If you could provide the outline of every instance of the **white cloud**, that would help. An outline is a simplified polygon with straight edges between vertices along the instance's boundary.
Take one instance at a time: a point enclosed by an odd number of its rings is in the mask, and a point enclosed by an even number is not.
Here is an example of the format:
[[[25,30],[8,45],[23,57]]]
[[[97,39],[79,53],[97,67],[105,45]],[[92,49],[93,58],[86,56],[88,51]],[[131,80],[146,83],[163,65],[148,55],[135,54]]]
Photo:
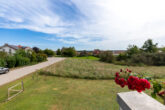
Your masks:
[[[48,33],[58,33],[64,30],[64,29],[57,27],[60,26],[69,25],[61,21],[60,16],[59,16],[50,9],[49,6],[51,3],[50,1],[46,0],[33,0],[35,1],[27,0],[13,0],[15,1],[9,0],[1,0],[0,3],[0,18],[4,19],[5,20],[1,21],[1,25],[0,27],[13,28],[23,28],[41,32]]]
[[[165,24],[165,15],[164,10],[165,12],[165,6],[164,8],[165,1],[163,0],[156,0],[158,1],[152,0],[82,0],[72,0],[89,19],[87,23],[84,26],[87,32],[92,33],[99,33],[102,38],[107,40],[104,40],[97,44],[99,47],[99,45],[106,49],[107,48],[115,48],[113,49],[121,48],[126,48],[128,44],[133,44],[142,45],[142,44],[146,39],[150,38],[154,39],[154,41],[161,43],[162,43],[160,39],[160,38],[165,37],[165,30],[164,32]]]
[[[63,0],[59,0],[59,2],[65,2],[68,6],[73,7],[73,3],[84,17],[80,17],[80,19],[75,20],[67,22],[67,19],[72,19],[72,17],[63,19],[64,16],[57,11],[50,8],[52,6],[52,2],[57,0],[13,0],[15,1],[9,0],[0,0],[0,18],[6,19],[2,22],[4,23],[0,22],[0,27],[11,28],[23,28],[32,30],[46,33],[55,34],[59,37],[61,37],[60,41],[66,43],[70,44],[74,44],[89,45],[90,48],[113,49],[125,49],[128,44],[136,44],[140,46],[146,39],[151,38],[155,41],[163,45],[163,41],[165,40],[165,12],[164,14],[165,8],[164,6],[165,2],[164,0],[70,0],[67,1]],[[75,39],[69,41],[65,38],[72,37]],[[61,10],[66,11],[64,7],[61,7]],[[56,7],[57,3],[53,6]],[[69,12],[64,14],[70,14]],[[10,21],[12,23],[7,23]]]

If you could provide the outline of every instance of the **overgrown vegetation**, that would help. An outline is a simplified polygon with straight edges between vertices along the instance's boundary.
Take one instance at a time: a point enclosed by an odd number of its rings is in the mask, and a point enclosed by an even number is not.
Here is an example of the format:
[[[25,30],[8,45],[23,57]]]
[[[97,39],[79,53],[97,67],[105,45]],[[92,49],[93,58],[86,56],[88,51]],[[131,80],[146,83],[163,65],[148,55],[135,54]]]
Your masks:
[[[36,51],[32,51],[30,50],[26,51],[22,49],[18,49],[20,50],[17,50],[15,54],[11,55],[12,54],[8,54],[4,52],[0,52],[0,66],[2,67],[6,67],[11,68],[21,66],[28,65],[40,62],[48,60],[47,59],[47,55],[42,52],[42,50],[38,50],[37,52],[39,53],[34,52]]]
[[[105,70],[104,65],[104,64],[97,61],[84,59],[74,59],[70,58],[68,59],[67,59],[63,61],[54,65],[51,66],[45,70],[44,71],[42,70],[39,72],[40,74],[45,75],[67,77],[76,78],[93,79],[112,79],[114,78],[113,73],[110,69],[106,68]],[[56,65],[56,69],[55,66],[55,65]]]
[[[159,44],[155,43],[155,45],[151,39],[148,39],[148,40],[144,42],[143,46],[140,48],[139,48],[135,45],[129,45],[126,52],[121,54],[116,57],[116,59],[115,64],[128,65],[153,65],[160,66],[165,65],[165,52],[158,48],[157,45]]]
[[[100,60],[101,61],[111,63],[115,62],[113,61],[115,60],[113,55],[112,52],[108,51],[103,51],[105,52],[101,52],[99,56]]]
[[[76,78],[93,79],[113,79],[114,77],[114,73],[120,69],[124,69],[128,68],[128,66],[122,66],[106,63],[104,63],[99,61],[84,59],[80,59],[70,58],[61,62],[48,67],[48,68],[45,69],[41,71],[40,70],[40,74],[53,76],[68,77]],[[144,74],[147,76],[145,77],[158,78],[165,78],[165,67],[151,67],[153,66],[146,67],[138,67],[130,66],[129,65],[129,69],[133,70],[133,72]]]

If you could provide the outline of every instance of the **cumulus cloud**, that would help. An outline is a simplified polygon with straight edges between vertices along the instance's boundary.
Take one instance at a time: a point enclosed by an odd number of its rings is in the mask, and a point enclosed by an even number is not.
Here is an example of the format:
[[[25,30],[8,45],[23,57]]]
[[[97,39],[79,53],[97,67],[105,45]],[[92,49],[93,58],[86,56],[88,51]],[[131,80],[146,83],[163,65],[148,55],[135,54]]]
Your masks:
[[[152,38],[156,42],[160,43],[162,46],[165,39],[165,13],[164,0],[118,0],[66,0],[26,0],[0,0],[0,28],[23,28],[50,34],[55,34],[55,37],[51,37],[46,39],[54,41],[58,36],[59,38],[58,40],[64,43],[76,45],[80,44],[85,46],[88,45],[91,49],[95,48],[106,49],[124,49],[130,44],[135,44],[141,46],[143,42],[149,38]],[[71,37],[73,39],[67,39]]]

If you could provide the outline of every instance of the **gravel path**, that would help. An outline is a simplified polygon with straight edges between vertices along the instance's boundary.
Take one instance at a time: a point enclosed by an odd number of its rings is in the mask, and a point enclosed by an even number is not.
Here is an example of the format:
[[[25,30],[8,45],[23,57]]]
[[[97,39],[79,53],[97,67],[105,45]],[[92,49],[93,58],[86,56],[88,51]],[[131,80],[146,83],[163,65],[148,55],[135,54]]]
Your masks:
[[[6,74],[1,74],[0,77],[0,86],[13,81],[22,77],[36,71],[37,70],[48,66],[57,62],[64,60],[64,58],[48,58],[48,61],[44,62],[34,65],[25,67],[18,69],[13,70],[9,72]]]

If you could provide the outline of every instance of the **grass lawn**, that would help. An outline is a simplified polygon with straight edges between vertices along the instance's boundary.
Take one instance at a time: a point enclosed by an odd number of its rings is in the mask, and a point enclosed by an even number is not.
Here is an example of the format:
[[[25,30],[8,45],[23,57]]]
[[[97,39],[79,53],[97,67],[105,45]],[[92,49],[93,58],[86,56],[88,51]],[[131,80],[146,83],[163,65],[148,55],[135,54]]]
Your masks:
[[[121,89],[118,85],[117,87],[113,80],[91,80],[81,79],[63,78],[51,76],[39,76],[37,80],[32,80],[32,75],[30,75],[22,79],[24,81],[25,85],[25,91],[15,98],[8,102],[1,102],[7,98],[7,88],[17,82],[21,81],[21,80],[14,82],[11,83],[1,87],[0,92],[0,100],[1,98],[0,110],[114,110],[118,109],[118,105],[116,102],[116,93],[119,92],[123,91],[127,91],[127,89]]]
[[[42,70],[50,71],[54,74],[60,74],[55,72],[60,72],[65,75],[62,77],[51,76],[43,75],[37,75],[37,73],[34,73],[21,79],[3,86],[0,89],[0,110],[115,110],[119,109],[118,105],[116,101],[116,93],[121,92],[128,91],[128,88],[121,88],[113,82],[115,80],[94,80],[84,79],[66,78],[63,77],[67,76],[73,76],[77,75],[77,77],[83,78],[85,73],[85,76],[92,74],[90,78],[102,78],[106,76],[105,74],[109,74],[110,78],[113,78],[114,72],[118,71],[121,67],[115,65],[104,63],[98,61],[81,59],[72,59],[70,58],[56,64],[54,64]],[[7,88],[23,80],[24,81],[25,87],[25,91],[10,101],[8,102],[3,102],[7,97]],[[163,101],[159,97],[156,99],[163,103]],[[159,71],[160,67],[154,67]],[[150,94],[150,89],[146,93]],[[161,71],[158,75],[162,75]],[[94,77],[95,74],[98,77]],[[101,74],[99,77],[99,73]],[[95,72],[100,71],[97,73]],[[125,68],[127,67],[122,67]],[[73,74],[70,73],[75,73]],[[153,74],[155,73],[150,73]],[[160,79],[163,80],[165,79]]]
[[[88,56],[84,57],[74,57],[72,58],[80,59],[84,59],[95,60],[99,60],[99,58],[97,57],[91,56]]]

